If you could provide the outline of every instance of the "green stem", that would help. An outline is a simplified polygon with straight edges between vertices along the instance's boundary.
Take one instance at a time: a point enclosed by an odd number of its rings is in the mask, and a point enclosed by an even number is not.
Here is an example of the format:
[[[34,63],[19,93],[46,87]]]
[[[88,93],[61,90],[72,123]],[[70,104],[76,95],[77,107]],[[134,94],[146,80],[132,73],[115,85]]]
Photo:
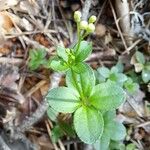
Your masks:
[[[77,46],[76,53],[77,53],[80,47],[80,42],[81,44],[82,37],[80,29],[80,24],[81,23],[77,22],[77,35],[78,39],[77,44],[78,42],[78,48]]]
[[[78,40],[79,42],[80,32],[79,21],[78,23],[77,21],[77,34]]]
[[[73,70],[71,69],[72,78],[73,78],[75,85],[80,95],[82,100],[84,99],[84,96],[80,87],[79,87],[77,79],[75,74]]]
[[[89,32],[85,32],[83,35],[81,40],[82,40],[89,35]]]
[[[80,46],[80,42],[81,44],[82,37],[80,35],[78,42],[78,46],[76,50],[76,53],[78,53]]]

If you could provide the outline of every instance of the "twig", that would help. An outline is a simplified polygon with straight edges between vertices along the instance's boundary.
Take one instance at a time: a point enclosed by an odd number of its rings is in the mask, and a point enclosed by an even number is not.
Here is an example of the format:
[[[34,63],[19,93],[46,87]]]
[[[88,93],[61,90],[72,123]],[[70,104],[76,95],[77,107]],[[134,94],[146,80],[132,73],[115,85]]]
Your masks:
[[[0,135],[0,149],[3,150],[11,150],[7,144],[6,144],[4,140]]]
[[[136,45],[142,41],[142,39],[139,39],[136,41],[129,47],[122,53],[123,55],[127,53],[128,54]]]
[[[121,30],[117,21],[117,17],[114,9],[112,4],[110,0],[109,0],[110,6],[111,7],[114,18],[116,25],[117,28],[123,43],[126,50],[127,50],[127,45],[123,36]]]
[[[21,65],[23,63],[23,59],[17,58],[12,58],[14,57],[10,58],[4,57],[0,57],[0,63],[5,63],[15,65]]]
[[[87,20],[89,12],[92,2],[92,0],[86,0],[84,3],[83,10],[82,11],[82,15],[83,13],[82,18],[83,20]]]
[[[48,121],[45,121],[46,126],[50,139],[51,137],[51,131]],[[59,150],[59,149],[56,143],[52,143],[54,147],[55,150]]]
[[[105,7],[108,0],[105,0],[98,15],[97,18],[96,23],[95,21],[95,26],[97,24],[100,18]]]
[[[46,80],[42,80],[39,82],[33,87],[25,94],[25,97],[29,97],[36,91],[42,87],[46,82]]]
[[[5,38],[7,39],[16,37],[26,35],[28,35],[40,33],[45,33],[43,34],[48,33],[59,33],[57,31],[48,29],[43,29],[45,30],[30,31],[23,32],[19,33],[20,32],[17,33],[5,34]]]
[[[23,123],[17,128],[18,132],[24,132],[28,130],[29,129],[42,118],[46,111],[48,107],[48,104],[46,98],[45,98],[34,113],[32,114],[33,115],[23,121]],[[51,88],[57,87],[60,81],[62,75],[58,73],[54,73],[53,75],[52,73],[51,80]]]
[[[138,127],[150,126],[150,121],[149,121],[142,123],[136,126],[136,127],[140,128]]]

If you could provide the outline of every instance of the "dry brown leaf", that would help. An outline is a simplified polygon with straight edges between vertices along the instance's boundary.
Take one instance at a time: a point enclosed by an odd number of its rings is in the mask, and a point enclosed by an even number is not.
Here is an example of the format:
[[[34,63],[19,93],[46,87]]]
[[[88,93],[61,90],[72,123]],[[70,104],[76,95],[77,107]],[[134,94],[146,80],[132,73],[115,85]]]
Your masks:
[[[4,12],[0,12],[0,21],[1,19],[0,24],[0,29],[3,34],[8,33],[12,30],[13,26],[13,23],[11,19],[6,11],[2,11]]]
[[[18,103],[23,103],[25,100],[23,96],[18,90],[18,86],[16,82],[19,78],[18,68],[14,66],[10,65],[6,65],[2,64],[1,66],[0,64],[0,85],[1,89],[0,94],[1,99],[10,101]]]
[[[105,42],[103,43],[108,44],[112,41],[112,37],[110,33],[107,33],[105,37]]]
[[[102,24],[97,24],[95,32],[97,36],[101,37],[105,35],[106,33],[106,27]]]
[[[145,113],[144,108],[144,104],[143,99],[145,96],[144,92],[143,92],[140,90],[138,90],[135,94],[129,95],[128,94],[127,101],[125,103],[120,106],[119,111],[128,116],[129,117],[135,117],[140,116],[140,117],[144,116],[144,111]]]

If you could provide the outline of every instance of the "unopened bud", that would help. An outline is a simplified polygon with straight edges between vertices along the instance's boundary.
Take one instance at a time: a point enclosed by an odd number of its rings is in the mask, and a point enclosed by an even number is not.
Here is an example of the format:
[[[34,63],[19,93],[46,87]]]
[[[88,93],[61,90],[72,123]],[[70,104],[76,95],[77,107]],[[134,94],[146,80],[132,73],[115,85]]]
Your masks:
[[[97,19],[96,16],[92,15],[89,19],[89,23],[94,23],[96,20]]]
[[[79,11],[75,11],[74,14],[74,19],[76,22],[80,22],[81,20],[81,12]]]
[[[95,25],[93,23],[89,23],[87,28],[87,32],[91,33],[95,31]]]
[[[86,30],[88,26],[88,25],[87,21],[81,21],[80,24],[80,29]]]

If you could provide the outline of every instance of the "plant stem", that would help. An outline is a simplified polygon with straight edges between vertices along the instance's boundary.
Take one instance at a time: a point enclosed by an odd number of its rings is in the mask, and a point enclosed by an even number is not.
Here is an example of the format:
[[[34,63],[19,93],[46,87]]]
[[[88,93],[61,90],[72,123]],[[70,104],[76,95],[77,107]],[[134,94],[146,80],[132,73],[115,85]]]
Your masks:
[[[73,77],[74,82],[78,92],[79,92],[80,95],[82,100],[84,99],[84,96],[80,87],[79,87],[77,79],[75,74],[73,70],[71,68],[72,79]]]
[[[76,54],[77,53],[80,47],[81,39],[82,41],[82,36],[80,30],[80,26],[78,22],[77,23],[77,30],[78,42],[77,40],[78,46],[76,50]]]

